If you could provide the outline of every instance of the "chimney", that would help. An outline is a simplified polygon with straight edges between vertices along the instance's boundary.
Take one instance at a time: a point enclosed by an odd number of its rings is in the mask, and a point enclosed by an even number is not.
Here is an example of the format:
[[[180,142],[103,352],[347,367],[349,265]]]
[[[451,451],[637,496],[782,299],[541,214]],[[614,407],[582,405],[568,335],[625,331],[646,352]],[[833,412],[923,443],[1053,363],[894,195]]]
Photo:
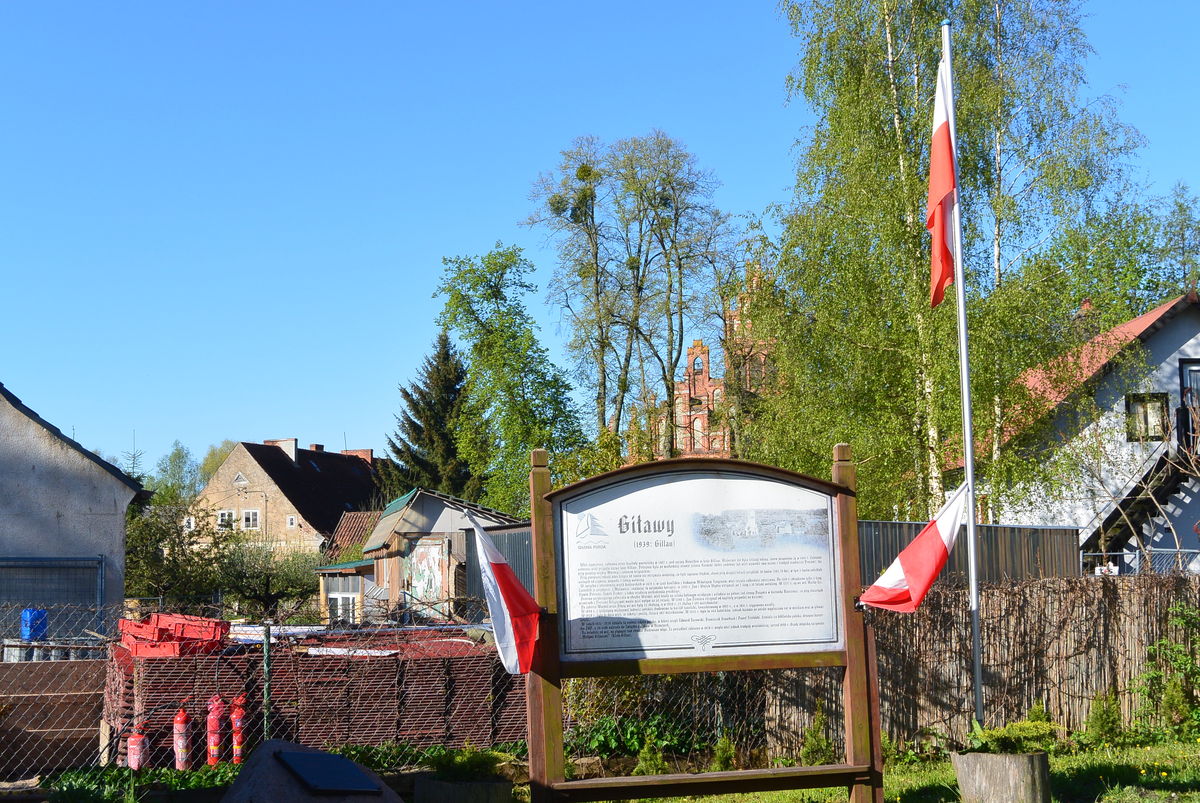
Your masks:
[[[294,438],[282,439],[264,440],[264,445],[269,445],[276,446],[285,452],[291,461],[296,462],[298,439]]]
[[[319,452],[323,452],[325,447],[321,444],[315,444],[309,444],[309,450]]]
[[[357,449],[353,450],[341,450],[342,455],[358,457],[373,466],[373,449]]]

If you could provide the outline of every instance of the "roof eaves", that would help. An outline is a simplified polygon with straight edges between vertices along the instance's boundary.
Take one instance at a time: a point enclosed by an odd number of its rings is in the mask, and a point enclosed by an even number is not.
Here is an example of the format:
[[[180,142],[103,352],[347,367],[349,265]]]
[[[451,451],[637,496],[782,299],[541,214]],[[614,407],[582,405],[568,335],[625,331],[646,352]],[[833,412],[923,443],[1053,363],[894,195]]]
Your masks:
[[[70,447],[120,481],[135,492],[135,498],[144,500],[152,496],[153,492],[146,489],[140,483],[115,466],[84,447],[73,439],[66,436],[55,426],[44,419],[25,404],[0,382],[0,395],[15,408]]]
[[[358,568],[373,565],[375,561],[372,559],[365,559],[363,560],[351,561],[326,565],[315,567],[314,571],[319,572],[334,571],[346,569]]]

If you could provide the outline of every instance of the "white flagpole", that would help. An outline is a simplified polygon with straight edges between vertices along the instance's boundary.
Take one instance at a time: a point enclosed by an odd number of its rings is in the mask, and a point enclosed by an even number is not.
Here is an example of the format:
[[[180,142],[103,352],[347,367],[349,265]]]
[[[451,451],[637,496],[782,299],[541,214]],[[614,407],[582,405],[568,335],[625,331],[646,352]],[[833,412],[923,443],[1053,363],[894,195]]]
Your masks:
[[[971,618],[975,719],[982,724],[984,720],[982,654],[977,564],[977,542],[974,464],[974,446],[970,392],[970,379],[964,267],[962,261],[961,224],[956,130],[955,121],[950,23],[947,19],[941,25],[943,56],[946,62],[950,88],[948,115],[951,137],[955,150],[955,201],[953,214],[954,264],[954,280],[957,309],[961,404],[963,429],[965,482],[967,486],[967,530],[969,595]]]

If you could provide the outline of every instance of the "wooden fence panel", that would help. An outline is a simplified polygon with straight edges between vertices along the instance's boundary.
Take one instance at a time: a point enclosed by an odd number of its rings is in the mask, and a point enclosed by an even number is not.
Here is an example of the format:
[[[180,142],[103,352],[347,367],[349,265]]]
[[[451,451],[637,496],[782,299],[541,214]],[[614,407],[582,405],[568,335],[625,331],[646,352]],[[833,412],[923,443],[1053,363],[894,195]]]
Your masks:
[[[101,660],[55,661],[0,663],[0,776],[25,776],[97,760],[106,663]]]

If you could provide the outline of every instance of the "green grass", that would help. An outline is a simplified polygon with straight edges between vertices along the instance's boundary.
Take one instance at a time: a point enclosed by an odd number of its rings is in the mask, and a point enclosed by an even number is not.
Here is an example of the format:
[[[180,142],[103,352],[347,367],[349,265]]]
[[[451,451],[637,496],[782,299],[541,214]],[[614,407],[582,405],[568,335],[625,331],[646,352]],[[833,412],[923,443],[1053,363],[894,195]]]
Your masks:
[[[1073,755],[1050,756],[1052,797],[1056,803],[1130,803],[1146,801],[1174,801],[1178,803],[1200,803],[1200,743],[1130,748],[1105,748]],[[889,803],[952,803],[960,799],[950,761],[936,761],[918,765],[889,767],[885,771],[885,800]],[[762,803],[832,803],[848,799],[842,789],[787,791],[755,794],[753,799]],[[672,801],[702,800],[708,803],[736,803],[749,799],[743,795],[716,796],[666,799]]]

